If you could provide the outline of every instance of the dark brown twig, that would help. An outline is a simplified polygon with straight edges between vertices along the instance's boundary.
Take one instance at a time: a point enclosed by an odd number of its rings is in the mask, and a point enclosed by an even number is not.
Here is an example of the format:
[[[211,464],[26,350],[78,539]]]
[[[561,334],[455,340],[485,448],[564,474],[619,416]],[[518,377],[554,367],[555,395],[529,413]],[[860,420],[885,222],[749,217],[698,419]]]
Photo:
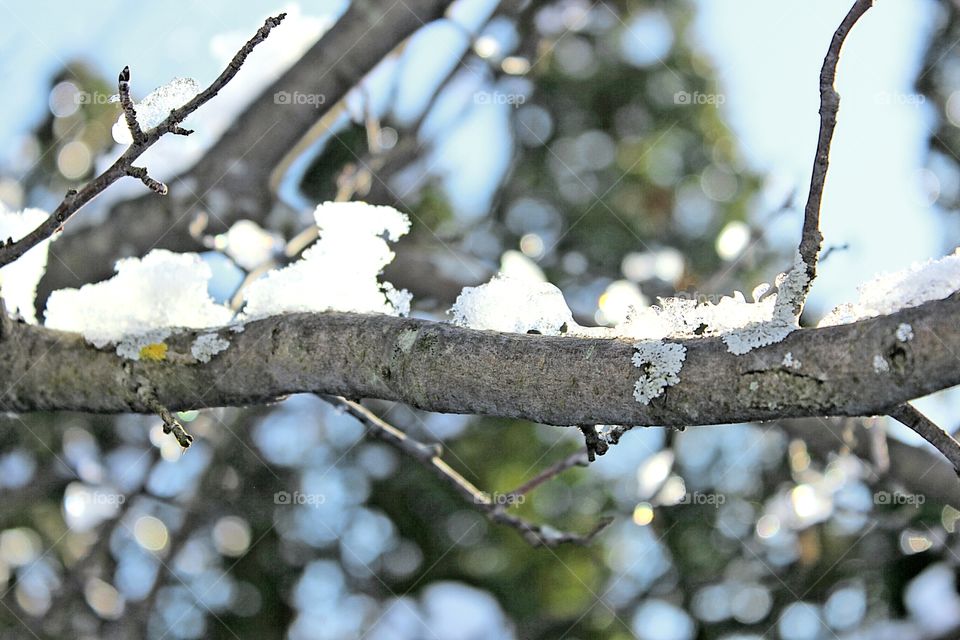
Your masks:
[[[568,469],[577,466],[588,466],[589,460],[587,451],[582,449],[561,460],[539,473],[535,477],[516,488],[508,495],[517,496],[524,496],[543,483],[552,479]]]
[[[187,131],[180,126],[183,120],[215,96],[236,74],[251,51],[269,35],[270,31],[284,19],[286,14],[282,13],[275,17],[268,18],[255,35],[240,49],[221,74],[205,89],[184,105],[171,111],[167,118],[153,129],[143,132],[136,120],[136,114],[129,96],[129,69],[125,68],[120,75],[121,101],[127,123],[133,137],[133,142],[111,166],[79,190],[69,192],[53,212],[51,216],[19,241],[0,247],[0,267],[13,262],[39,243],[49,238],[62,229],[63,224],[95,197],[116,181],[125,176],[134,176],[143,180],[139,172],[147,171],[133,166],[133,162],[166,133],[185,135]],[[144,180],[148,187],[160,193],[155,186],[162,184],[150,178],[151,184]]]
[[[799,254],[806,267],[807,279],[802,296],[798,297],[795,303],[795,315],[799,318],[808,291],[816,275],[817,261],[823,238],[819,228],[819,222],[823,192],[829,163],[829,154],[837,119],[840,97],[835,88],[835,80],[841,49],[849,32],[864,13],[873,6],[873,0],[856,0],[834,34],[824,60],[820,75],[820,127],[816,154],[813,167],[809,193],[805,208],[801,240],[799,246]]]
[[[193,436],[188,433],[183,426],[170,410],[159,402],[153,389],[148,384],[143,384],[138,388],[137,393],[138,397],[148,408],[159,416],[164,424],[164,433],[173,435],[176,439],[182,448],[186,449],[193,443]]]
[[[504,508],[513,502],[507,499],[505,504],[501,504],[487,493],[482,491],[439,458],[442,449],[437,445],[427,445],[414,440],[400,430],[386,422],[358,403],[336,396],[319,396],[332,405],[343,410],[363,424],[367,429],[368,434],[389,444],[408,456],[424,465],[439,478],[494,522],[510,526],[517,530],[530,545],[537,546],[555,546],[566,543],[587,544],[611,522],[613,518],[602,518],[588,534],[578,534],[556,530],[550,526],[534,524],[518,516],[508,513]],[[507,497],[522,495],[514,492]]]
[[[942,428],[909,403],[904,403],[897,406],[886,414],[912,429],[944,455],[953,466],[959,477],[960,475],[960,443]]]

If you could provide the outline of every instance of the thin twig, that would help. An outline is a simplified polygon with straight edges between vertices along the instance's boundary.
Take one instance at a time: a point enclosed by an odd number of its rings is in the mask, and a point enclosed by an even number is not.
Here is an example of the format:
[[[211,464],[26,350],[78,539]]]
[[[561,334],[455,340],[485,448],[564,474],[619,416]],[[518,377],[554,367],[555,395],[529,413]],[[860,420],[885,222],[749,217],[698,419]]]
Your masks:
[[[64,223],[95,197],[119,179],[131,175],[140,177],[132,163],[166,133],[185,135],[188,131],[180,126],[183,120],[215,96],[236,74],[251,51],[269,35],[270,31],[284,19],[287,14],[283,13],[266,20],[264,24],[250,40],[240,49],[221,74],[205,89],[184,105],[172,110],[163,122],[146,132],[140,131],[132,105],[129,101],[129,87],[124,91],[123,87],[129,80],[129,69],[120,74],[121,83],[121,103],[126,90],[128,105],[124,105],[124,113],[133,136],[133,142],[111,166],[77,191],[70,191],[47,219],[32,231],[17,242],[0,247],[0,267],[13,262],[39,243],[49,238],[62,229]]]
[[[824,60],[820,75],[820,127],[816,154],[813,166],[809,193],[804,213],[804,220],[799,248],[799,254],[806,267],[807,278],[803,294],[796,299],[794,311],[796,316],[800,316],[806,296],[816,276],[817,261],[823,238],[819,228],[819,222],[823,192],[829,163],[829,154],[836,123],[840,97],[835,88],[835,80],[841,49],[849,32],[864,13],[873,6],[873,0],[856,0],[834,34]]]
[[[121,72],[118,81],[119,97],[128,129],[135,144],[143,144],[145,140],[145,136],[138,121],[136,111],[132,100],[130,96],[130,71],[129,66],[125,66]]]
[[[577,466],[588,466],[589,460],[587,450],[581,449],[554,464],[543,471],[530,480],[524,483],[512,491],[509,495],[516,496],[524,496],[545,482],[552,479],[568,469]]]
[[[169,409],[161,404],[157,398],[154,390],[147,384],[143,384],[137,389],[137,394],[141,402],[160,417],[164,424],[164,433],[173,435],[176,439],[182,448],[186,449],[192,444],[193,438]]]
[[[909,403],[904,403],[897,406],[886,414],[912,429],[944,455],[953,466],[959,477],[960,475],[960,443],[942,428]]]
[[[319,396],[332,405],[343,410],[366,426],[368,434],[393,446],[408,456],[423,464],[439,478],[494,522],[510,526],[519,531],[527,542],[534,546],[555,546],[566,543],[587,544],[611,522],[613,518],[603,518],[588,534],[578,534],[556,530],[550,526],[534,524],[518,516],[508,513],[504,507],[440,459],[441,450],[439,445],[429,445],[416,441],[400,430],[386,422],[358,403],[336,396]]]

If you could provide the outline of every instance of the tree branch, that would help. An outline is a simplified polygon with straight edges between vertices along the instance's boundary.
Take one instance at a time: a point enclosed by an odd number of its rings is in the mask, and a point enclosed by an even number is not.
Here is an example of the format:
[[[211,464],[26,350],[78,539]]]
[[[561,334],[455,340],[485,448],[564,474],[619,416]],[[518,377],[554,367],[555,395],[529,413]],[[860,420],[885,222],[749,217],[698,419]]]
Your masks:
[[[820,127],[816,155],[814,161],[808,198],[805,206],[801,240],[799,246],[799,253],[805,265],[808,277],[803,297],[798,299],[794,314],[799,318],[803,306],[805,295],[816,276],[818,256],[823,238],[819,228],[819,222],[823,192],[829,164],[830,149],[837,119],[840,97],[835,88],[835,78],[841,50],[847,35],[863,14],[873,6],[873,0],[856,0],[834,34],[824,60],[820,75]]]
[[[921,436],[947,458],[953,466],[956,473],[960,476],[960,443],[947,432],[921,412],[909,403],[903,403],[896,407],[887,414],[911,429]]]
[[[170,337],[165,362],[127,361],[108,350],[100,351],[86,344],[80,336],[27,325],[15,325],[13,335],[1,343],[0,408],[11,411],[72,410],[95,412],[153,412],[134,393],[142,380],[150,381],[159,402],[174,411],[207,407],[258,404],[299,392],[397,400],[425,410],[522,418],[555,425],[610,424],[679,426],[753,421],[794,417],[885,414],[889,407],[960,383],[955,354],[960,352],[960,292],[946,299],[848,325],[797,330],[780,343],[733,357],[719,337],[679,340],[687,351],[678,382],[646,405],[634,401],[634,384],[641,372],[633,364],[634,341],[496,333],[410,318],[336,313],[282,315],[248,323],[240,334],[226,329],[218,333],[232,344],[206,364],[189,357],[193,340],[208,330],[192,331]],[[896,339],[899,324],[910,323],[916,338],[905,344]],[[891,363],[887,371],[875,371],[872,360],[880,353]],[[782,365],[787,351],[801,367]]]
[[[133,167],[133,162],[164,135],[173,132],[181,133],[186,131],[179,126],[185,118],[211,99],[234,77],[248,55],[284,18],[286,14],[280,14],[276,17],[268,18],[255,35],[238,52],[217,79],[183,106],[172,110],[164,121],[147,132],[142,132],[129,96],[129,68],[125,67],[119,78],[120,97],[126,121],[133,137],[133,142],[111,166],[77,191],[71,190],[47,219],[23,238],[12,244],[0,246],[0,267],[13,262],[39,243],[49,238],[62,229],[64,224],[86,204],[119,179],[126,176],[138,177],[156,193],[166,194],[166,187],[146,175],[146,169]],[[142,210],[140,214],[141,222],[145,214]]]
[[[443,449],[438,445],[426,445],[415,440],[358,403],[350,401],[338,396],[321,396],[325,401],[344,410],[366,427],[369,435],[385,442],[423,465],[493,522],[507,525],[519,531],[526,541],[535,546],[555,546],[565,543],[586,544],[613,520],[608,518],[601,519],[596,527],[585,535],[559,531],[547,526],[535,524],[505,511],[514,502],[508,499],[505,504],[501,504],[482,491],[439,458]],[[515,493],[508,494],[509,499],[523,494]]]

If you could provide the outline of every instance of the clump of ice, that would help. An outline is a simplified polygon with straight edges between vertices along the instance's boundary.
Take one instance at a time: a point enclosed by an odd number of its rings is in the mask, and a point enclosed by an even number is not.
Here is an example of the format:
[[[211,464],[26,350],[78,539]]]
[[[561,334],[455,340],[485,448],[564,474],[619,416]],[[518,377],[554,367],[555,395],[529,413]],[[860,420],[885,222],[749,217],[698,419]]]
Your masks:
[[[198,336],[193,343],[191,347],[191,353],[195,359],[204,363],[209,362],[214,355],[223,351],[228,348],[230,343],[227,339],[221,338],[217,333],[209,333]]]
[[[851,323],[861,319],[890,314],[905,308],[918,306],[926,302],[945,298],[960,289],[960,247],[954,253],[939,259],[914,264],[907,269],[892,273],[879,275],[871,281],[860,286],[858,301],[837,307],[821,320],[818,326],[822,327]]]
[[[635,352],[632,359],[633,364],[642,371],[640,378],[635,382],[634,391],[634,398],[641,404],[648,405],[652,399],[661,395],[666,387],[674,385],[680,381],[679,374],[682,368],[686,353],[686,349],[682,344],[657,341],[645,341],[634,344]]]
[[[450,312],[453,316],[453,324],[470,328],[519,333],[535,332],[546,335],[559,335],[574,324],[572,314],[560,290],[552,284],[524,278],[515,278],[499,274],[487,283],[476,287],[464,287]]]
[[[0,295],[3,299],[8,312],[12,314],[18,313],[27,323],[36,324],[35,303],[37,285],[46,268],[50,240],[48,239],[36,245],[15,261],[0,268]],[[27,209],[21,212],[10,212],[0,208],[0,244],[10,239],[14,241],[22,239],[48,218],[49,213],[38,209]]]
[[[681,298],[665,298],[660,300],[660,305],[635,310],[617,329],[619,334],[642,339],[689,338],[704,336],[720,336],[731,353],[741,355],[753,349],[781,341],[799,326],[795,313],[795,309],[807,283],[806,267],[797,254],[792,270],[777,276],[777,293],[766,295],[770,288],[766,283],[753,290],[753,302],[748,302],[738,290],[732,297],[726,295],[716,304]]]
[[[201,90],[199,83],[191,78],[175,78],[168,83],[156,89],[147,95],[142,101],[134,103],[138,121],[142,130],[146,131],[155,127],[167,118],[171,110],[183,106],[198,94]],[[128,128],[124,114],[121,113],[112,129],[113,138],[118,144],[127,145],[132,144],[133,140]]]
[[[409,313],[411,296],[406,290],[398,291],[388,282],[380,282],[378,278],[384,268],[395,256],[386,241],[395,241],[409,231],[410,223],[406,215],[390,207],[370,205],[362,202],[328,202],[317,206],[314,215],[321,234],[318,241],[304,252],[302,258],[290,266],[270,272],[245,289],[244,319],[251,319],[287,312],[310,312],[335,311],[405,315]]]
[[[90,342],[100,348],[111,342],[120,342],[126,337],[146,335],[155,330],[174,327],[203,328],[224,325],[232,319],[232,310],[214,302],[207,289],[212,269],[194,253],[179,254],[164,250],[154,250],[142,258],[125,258],[116,263],[117,274],[108,280],[76,289],[61,289],[50,294],[45,313],[45,325],[50,328],[81,333]]]

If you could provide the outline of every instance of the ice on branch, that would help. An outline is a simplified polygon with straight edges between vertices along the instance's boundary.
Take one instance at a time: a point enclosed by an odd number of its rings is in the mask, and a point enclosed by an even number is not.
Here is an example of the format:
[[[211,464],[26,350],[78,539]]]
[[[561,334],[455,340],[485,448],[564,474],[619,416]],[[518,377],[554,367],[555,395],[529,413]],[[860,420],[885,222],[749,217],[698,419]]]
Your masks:
[[[753,303],[746,301],[742,293],[736,291],[733,297],[724,296],[718,303],[698,303],[694,300],[679,298],[665,298],[660,300],[660,305],[636,310],[628,316],[627,321],[617,327],[617,333],[640,339],[689,338],[704,336],[720,336],[731,353],[741,355],[754,349],[781,341],[799,326],[795,314],[797,303],[801,298],[807,281],[806,268],[798,254],[791,270],[778,276],[776,280],[777,293],[767,294],[770,286],[763,284],[753,290]]]
[[[533,332],[546,335],[559,335],[573,326],[573,316],[560,290],[550,283],[510,277],[499,274],[488,283],[475,287],[464,287],[450,312],[453,316],[453,324],[470,328],[519,333]]]
[[[641,377],[635,382],[634,391],[634,397],[641,404],[648,405],[652,399],[661,395],[666,387],[676,384],[680,381],[679,374],[682,368],[686,353],[686,348],[678,343],[667,343],[659,341],[645,341],[634,344],[635,352],[632,359],[633,364],[641,370]]]
[[[232,318],[231,310],[214,302],[207,289],[212,270],[196,253],[179,254],[164,250],[154,250],[142,258],[128,258],[118,261],[116,267],[117,274],[108,280],[76,289],[64,289],[52,292],[45,313],[45,324],[50,328],[80,333],[99,349],[112,342],[121,342],[127,337],[127,350],[136,351],[153,342],[153,332],[167,328],[204,328],[227,324]],[[140,336],[151,340],[146,342],[130,339]]]
[[[36,245],[15,261],[0,268],[0,295],[4,300],[8,313],[18,314],[27,322],[33,324],[37,322],[35,311],[36,288],[46,268],[50,239]],[[9,240],[17,241],[21,239],[48,218],[48,213],[37,209],[27,209],[22,212],[7,212],[0,207],[0,244]]]
[[[191,78],[175,78],[170,82],[148,94],[142,101],[134,103],[138,121],[142,130],[146,131],[155,127],[165,120],[172,109],[179,108],[188,102],[200,92],[201,88],[197,81]],[[112,129],[113,138],[118,144],[131,145],[133,140],[122,112]]]
[[[290,266],[268,273],[245,290],[244,319],[251,319],[287,312],[311,312],[334,311],[408,315],[412,296],[406,290],[398,291],[390,283],[378,281],[382,270],[395,257],[386,240],[395,241],[409,231],[410,223],[407,216],[390,207],[370,205],[362,202],[328,202],[318,206],[314,214],[320,233],[319,240],[304,252],[302,258]]]
[[[844,304],[836,308],[821,320],[818,326],[822,327],[851,323],[861,319],[890,314],[905,308],[918,306],[926,302],[945,298],[960,289],[960,247],[952,254],[939,259],[915,264],[904,270],[879,276],[858,288],[859,296],[857,302]]]

